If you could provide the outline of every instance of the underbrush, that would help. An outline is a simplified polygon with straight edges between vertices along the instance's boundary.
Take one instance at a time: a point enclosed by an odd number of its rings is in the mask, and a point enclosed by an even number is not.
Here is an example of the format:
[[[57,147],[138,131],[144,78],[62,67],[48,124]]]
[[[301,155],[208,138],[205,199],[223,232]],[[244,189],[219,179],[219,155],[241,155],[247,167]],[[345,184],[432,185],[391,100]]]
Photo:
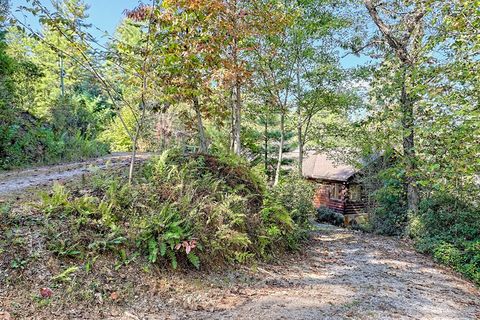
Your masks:
[[[337,226],[343,226],[344,224],[344,216],[340,213],[334,211],[328,208],[324,207],[321,207],[317,209],[317,213],[316,220],[321,223],[326,223],[331,224]]]
[[[107,145],[98,141],[84,137],[79,132],[71,133],[58,134],[48,127],[40,127],[36,125],[28,125],[22,126],[14,124],[0,127],[0,169],[10,169],[35,164],[51,164],[66,161],[72,161],[96,157],[107,154],[109,151]]]
[[[404,235],[408,224],[408,217],[407,210],[406,195],[403,183],[404,176],[404,172],[394,167],[382,171],[379,176],[382,182],[382,187],[375,191],[373,195],[377,204],[370,216],[369,222],[369,226],[365,226],[364,230],[371,230],[376,233],[384,235],[395,236],[400,236]]]
[[[49,109],[48,116],[41,117],[32,113],[33,108],[29,111],[23,110],[12,105],[0,110],[0,169],[9,169],[40,164],[50,164],[68,161],[82,160],[107,154],[109,150],[109,144],[98,141],[97,137],[103,126],[109,117],[108,108],[93,98],[85,95],[73,94],[55,100]]]
[[[238,165],[227,157],[217,157],[201,154],[185,155],[177,150],[168,150],[158,157],[147,162],[141,169],[132,185],[127,184],[125,177],[99,173],[84,187],[77,190],[68,190],[59,184],[55,186],[50,194],[43,195],[40,209],[46,216],[45,238],[48,250],[61,257],[91,261],[100,254],[106,253],[115,255],[118,269],[137,259],[146,259],[151,263],[168,264],[174,268],[181,266],[219,266],[235,263],[245,263],[260,259],[272,259],[284,252],[296,249],[300,241],[306,238],[310,209],[302,202],[291,202],[295,194],[288,195],[291,189],[281,186],[270,192],[258,176],[245,164]]]
[[[451,196],[443,195],[425,199],[420,206],[419,214],[410,219],[409,230],[410,236],[414,239],[416,246],[419,251],[433,255],[436,260],[453,268],[472,280],[478,285],[480,285],[480,209],[462,202],[462,201]]]
[[[480,285],[480,208],[475,204],[465,202],[445,192],[437,191],[431,196],[422,200],[420,204],[418,213],[408,213],[406,194],[404,186],[404,172],[395,168],[390,168],[379,173],[381,187],[374,192],[376,205],[371,213],[368,224],[361,226],[361,230],[392,236],[411,237],[414,241],[416,249],[420,252],[432,255],[436,261],[451,267]]]

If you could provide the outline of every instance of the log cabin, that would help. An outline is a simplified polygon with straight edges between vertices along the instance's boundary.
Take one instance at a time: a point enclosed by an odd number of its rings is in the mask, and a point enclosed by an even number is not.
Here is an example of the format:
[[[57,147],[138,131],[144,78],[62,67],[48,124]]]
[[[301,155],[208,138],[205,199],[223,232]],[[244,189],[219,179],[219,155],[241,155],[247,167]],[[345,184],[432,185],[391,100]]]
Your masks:
[[[306,153],[302,167],[302,172],[304,177],[316,184],[316,190],[313,201],[316,208],[326,207],[345,216],[345,223],[348,224],[357,217],[366,213],[366,204],[362,186],[359,177],[361,170],[351,165],[335,160],[329,153],[315,152],[311,151]]]

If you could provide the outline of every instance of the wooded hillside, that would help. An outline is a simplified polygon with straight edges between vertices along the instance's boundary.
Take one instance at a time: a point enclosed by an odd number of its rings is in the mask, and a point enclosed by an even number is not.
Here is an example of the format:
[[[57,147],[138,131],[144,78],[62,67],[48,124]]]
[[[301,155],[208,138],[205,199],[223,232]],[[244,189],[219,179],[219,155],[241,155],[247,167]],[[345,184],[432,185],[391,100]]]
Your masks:
[[[0,203],[0,267],[20,277],[21,271],[38,262],[22,241],[16,241],[15,231],[25,216],[34,216],[33,231],[40,233],[45,249],[65,270],[51,279],[58,287],[67,288],[69,275],[84,267],[88,274],[100,255],[120,269],[138,258],[146,264],[169,268],[201,269],[279,260],[287,253],[308,250],[308,238],[317,213],[312,203],[318,181],[304,179],[302,168],[306,154],[331,153],[334,160],[359,169],[355,182],[365,218],[354,225],[363,232],[408,239],[420,253],[426,254],[480,285],[480,4],[477,0],[434,1],[428,0],[155,0],[133,1],[118,18],[113,32],[100,31],[90,13],[96,10],[94,0],[0,0],[0,172],[8,176],[27,168],[88,160],[116,152],[129,152],[129,165],[102,165],[71,183],[36,188],[33,206],[7,193]],[[321,209],[317,214],[342,218]],[[7,281],[0,271],[0,283]]]

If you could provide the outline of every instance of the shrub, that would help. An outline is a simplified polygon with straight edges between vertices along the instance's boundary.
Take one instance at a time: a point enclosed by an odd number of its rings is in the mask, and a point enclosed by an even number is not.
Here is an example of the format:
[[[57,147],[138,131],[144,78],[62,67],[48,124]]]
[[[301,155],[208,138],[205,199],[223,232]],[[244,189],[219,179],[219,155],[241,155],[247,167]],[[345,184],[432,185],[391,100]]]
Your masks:
[[[190,264],[198,268],[200,264],[217,265],[228,263],[243,263],[255,258],[260,259],[270,258],[283,251],[296,249],[300,240],[305,239],[304,224],[295,221],[301,211],[297,207],[289,211],[274,193],[269,193],[259,177],[244,163],[237,164],[229,158],[198,154],[187,155],[176,149],[172,149],[149,161],[141,169],[137,178],[131,186],[126,185],[123,177],[114,178],[103,175],[91,179],[94,186],[91,190],[81,194],[56,188],[55,192],[44,198],[43,209],[62,231],[64,243],[54,242],[55,252],[75,252],[78,257],[92,256],[99,248],[116,253],[120,252],[124,260],[127,251],[143,254],[150,263],[168,262],[173,267]],[[111,242],[118,238],[126,240],[119,242]]]
[[[343,215],[325,207],[322,207],[317,209],[317,221],[319,222],[332,224],[336,226],[342,226],[344,223],[344,217]]]
[[[33,164],[46,164],[57,163],[63,161],[70,161],[100,156],[108,153],[109,149],[107,144],[82,136],[79,131],[72,133],[56,133],[50,128],[42,126],[34,120],[35,124],[22,123],[22,120],[18,120],[21,124],[15,124],[0,126],[0,169],[8,169]]]
[[[374,195],[377,205],[370,217],[371,229],[375,232],[381,234],[394,236],[403,235],[408,224],[408,219],[406,197],[403,181],[404,173],[399,169],[394,167],[383,171],[379,174],[380,178],[383,182],[383,187],[375,191]]]
[[[109,152],[108,144],[96,141],[96,137],[106,113],[95,111],[96,102],[82,96],[68,97],[56,99],[50,111],[51,119],[47,120],[38,118],[29,112],[18,110],[14,107],[12,111],[7,114],[0,112],[0,169],[7,169],[34,164],[46,164],[83,159],[103,155]]]
[[[295,223],[302,225],[303,224],[307,225],[310,219],[314,217],[315,213],[315,209],[312,201],[314,194],[314,185],[297,175],[292,174],[282,179],[278,185],[272,188],[272,197],[276,198],[290,213]]]
[[[458,199],[449,195],[442,194],[426,199],[421,202],[418,215],[411,218],[409,226],[409,234],[414,240],[419,251],[433,255],[435,259],[443,263],[452,267],[480,284],[480,212],[479,208],[465,203]]]

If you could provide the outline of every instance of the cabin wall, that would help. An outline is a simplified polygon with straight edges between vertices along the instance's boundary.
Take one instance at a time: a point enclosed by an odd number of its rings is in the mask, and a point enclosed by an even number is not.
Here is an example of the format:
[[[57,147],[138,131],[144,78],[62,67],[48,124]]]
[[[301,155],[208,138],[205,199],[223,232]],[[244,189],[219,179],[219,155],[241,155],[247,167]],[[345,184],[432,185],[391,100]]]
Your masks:
[[[345,201],[340,199],[339,200],[330,198],[330,189],[333,183],[324,182],[320,182],[317,186],[313,201],[315,207],[318,208],[322,207],[326,207],[330,209],[343,214],[345,210]]]
[[[313,201],[315,207],[318,208],[322,207],[326,207],[336,212],[341,213],[346,215],[357,214],[362,214],[366,212],[366,204],[363,195],[359,201],[351,201],[349,198],[348,188],[349,190],[350,183],[346,182],[328,181],[316,181],[317,186]],[[333,184],[341,184],[343,188],[341,199],[331,199],[331,189]]]
[[[344,215],[345,214],[362,214],[366,213],[366,204],[363,202],[355,202],[347,201],[345,205]]]

